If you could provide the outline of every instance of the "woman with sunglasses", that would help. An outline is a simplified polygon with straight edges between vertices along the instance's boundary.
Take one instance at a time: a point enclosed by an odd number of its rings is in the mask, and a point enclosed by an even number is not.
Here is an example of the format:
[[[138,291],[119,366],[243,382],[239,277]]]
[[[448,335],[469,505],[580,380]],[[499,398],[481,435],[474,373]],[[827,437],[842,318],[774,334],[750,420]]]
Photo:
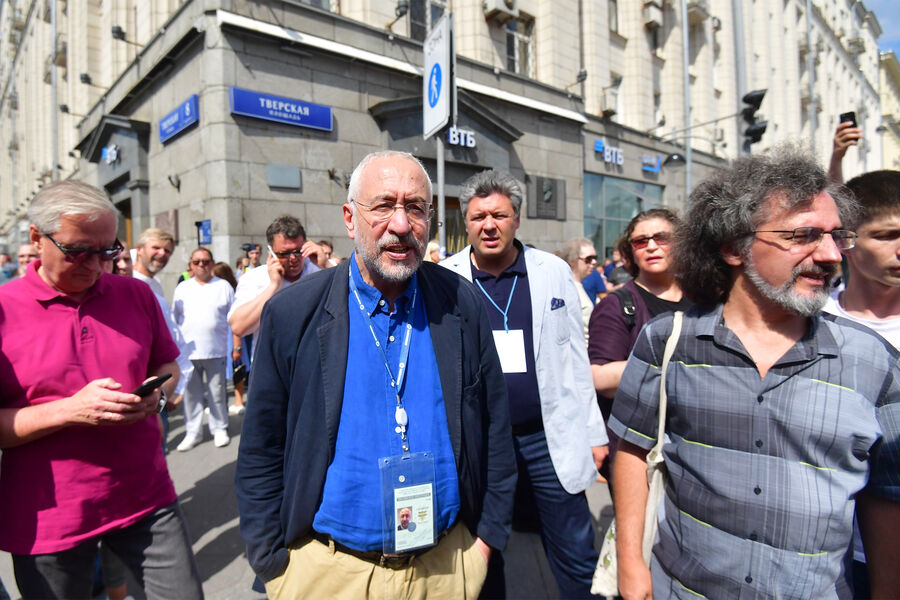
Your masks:
[[[643,325],[658,314],[690,308],[691,303],[684,298],[671,269],[671,253],[675,230],[681,220],[670,210],[659,208],[641,212],[630,221],[617,245],[627,269],[634,279],[599,302],[590,316],[588,351],[594,383],[604,420],[608,421],[611,412],[612,402],[631,350]],[[611,436],[610,443],[612,453],[615,441]]]

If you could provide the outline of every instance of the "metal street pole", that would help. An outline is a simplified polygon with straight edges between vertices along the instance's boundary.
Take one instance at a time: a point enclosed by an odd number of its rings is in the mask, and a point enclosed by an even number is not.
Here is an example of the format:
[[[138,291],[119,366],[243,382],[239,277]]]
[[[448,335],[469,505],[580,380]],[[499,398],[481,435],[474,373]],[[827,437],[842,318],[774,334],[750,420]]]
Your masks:
[[[684,120],[686,128],[690,128],[691,108],[689,62],[689,29],[687,0],[681,0],[682,31],[683,45],[683,66],[684,88]],[[690,194],[691,184],[692,146],[688,141],[685,145],[685,185],[684,206],[687,207],[687,200]]]
[[[736,95],[735,102],[738,110],[737,114],[741,114],[742,105],[741,100],[747,92],[744,31],[742,5],[741,0],[732,0],[735,66],[735,83]],[[742,127],[741,120],[736,120],[736,140],[737,156],[740,157],[744,151],[741,143],[742,133]]]
[[[815,47],[813,43],[812,28],[812,9],[811,0],[806,0],[806,22],[807,28],[806,35],[808,51],[807,54],[807,62],[808,84],[809,101],[808,105],[810,129],[810,144],[812,153],[816,153],[816,137],[818,125],[817,120],[818,104],[816,100],[815,91]]]
[[[58,100],[57,77],[57,4],[56,0],[50,0],[51,38],[51,63],[50,67],[51,71],[51,139],[52,181],[59,181],[58,158]]]

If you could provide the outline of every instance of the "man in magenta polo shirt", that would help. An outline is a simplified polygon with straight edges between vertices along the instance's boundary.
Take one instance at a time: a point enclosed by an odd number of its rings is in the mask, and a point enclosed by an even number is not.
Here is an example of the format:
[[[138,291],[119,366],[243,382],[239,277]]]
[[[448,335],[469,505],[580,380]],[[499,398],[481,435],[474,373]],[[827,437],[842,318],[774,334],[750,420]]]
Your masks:
[[[202,590],[184,522],[159,442],[160,432],[155,414],[161,399],[159,391],[142,398],[130,393],[149,377],[172,373],[165,387],[171,390],[178,378],[177,349],[168,332],[158,304],[147,286],[133,279],[105,274],[103,266],[122,251],[116,239],[118,212],[102,191],[83,183],[67,181],[43,187],[29,207],[30,237],[41,258],[30,264],[24,277],[0,288],[0,447],[3,451],[0,469],[0,549],[11,552],[18,588],[25,598],[90,598],[94,560],[100,540],[124,561],[150,598],[202,598]]]

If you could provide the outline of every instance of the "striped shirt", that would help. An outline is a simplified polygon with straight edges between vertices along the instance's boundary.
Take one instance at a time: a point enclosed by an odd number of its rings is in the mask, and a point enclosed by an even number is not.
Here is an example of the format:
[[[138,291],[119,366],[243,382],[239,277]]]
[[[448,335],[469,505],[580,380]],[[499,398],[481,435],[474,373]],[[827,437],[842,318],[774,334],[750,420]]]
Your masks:
[[[760,379],[758,370],[736,335],[724,324],[721,305],[712,311],[689,311],[667,375],[668,406],[664,454],[669,473],[663,517],[651,567],[655,596],[687,598],[843,598],[851,595],[841,567],[850,546],[856,493],[866,486],[876,495],[900,501],[900,374],[897,350],[864,328],[845,319],[824,315],[813,317],[808,332]],[[650,449],[656,434],[659,373],[663,348],[671,329],[672,315],[663,315],[651,321],[639,336],[617,391],[610,426],[619,436],[640,447]]]

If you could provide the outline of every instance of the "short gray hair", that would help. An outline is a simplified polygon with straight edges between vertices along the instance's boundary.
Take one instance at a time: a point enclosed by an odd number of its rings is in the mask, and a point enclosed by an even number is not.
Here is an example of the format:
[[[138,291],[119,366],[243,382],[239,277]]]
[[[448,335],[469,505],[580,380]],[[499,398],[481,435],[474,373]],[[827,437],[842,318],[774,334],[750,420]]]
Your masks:
[[[476,174],[467,179],[460,188],[459,202],[462,215],[465,219],[468,203],[473,198],[483,198],[495,193],[501,194],[509,198],[514,210],[515,215],[519,215],[524,196],[521,185],[507,170],[491,169]]]
[[[141,233],[136,243],[136,247],[141,247],[148,243],[151,239],[154,240],[171,243],[174,249],[175,243],[175,238],[171,233],[159,228],[148,228]]]
[[[769,201],[774,200],[789,211],[810,204],[814,197],[824,191],[834,199],[844,228],[853,228],[860,206],[846,188],[829,186],[824,170],[810,153],[798,144],[789,142],[778,146],[769,152],[736,160],[730,168],[720,171],[701,183],[691,192],[689,209],[677,233],[673,253],[673,271],[684,294],[695,303],[707,307],[727,300],[732,283],[733,268],[725,262],[721,254],[723,246],[731,245],[736,252],[746,255],[753,240],[753,231],[769,218],[771,207]]]
[[[59,230],[61,218],[65,216],[85,215],[89,221],[95,221],[105,214],[112,214],[118,222],[119,212],[103,190],[80,181],[68,180],[49,184],[41,189],[33,199],[28,210],[28,220],[43,234],[53,234]]]
[[[579,261],[582,248],[587,247],[593,248],[593,243],[590,239],[583,237],[573,238],[566,243],[560,253],[560,257],[573,267]]]
[[[426,181],[427,186],[426,193],[424,200],[430,204],[432,197],[432,183],[426,170],[420,160],[410,153],[391,150],[385,150],[370,153],[364,157],[356,167],[351,175],[348,187],[347,203],[349,204],[358,199],[360,182],[363,171],[368,164],[375,160],[385,158],[403,158],[411,161],[419,167]]]

